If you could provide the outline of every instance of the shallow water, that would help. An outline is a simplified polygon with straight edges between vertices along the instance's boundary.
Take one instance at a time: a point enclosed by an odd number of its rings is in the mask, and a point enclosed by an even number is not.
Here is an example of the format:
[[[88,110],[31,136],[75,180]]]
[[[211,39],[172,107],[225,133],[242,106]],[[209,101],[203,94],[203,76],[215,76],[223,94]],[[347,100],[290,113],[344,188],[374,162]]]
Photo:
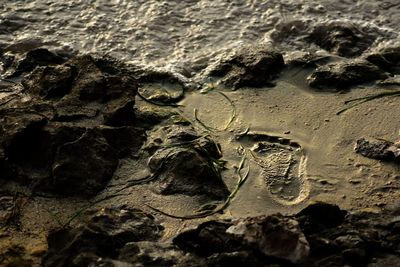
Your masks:
[[[316,46],[306,42],[304,38],[315,26],[335,21],[356,25],[365,32],[373,34],[376,40],[372,47],[397,40],[399,35],[398,28],[400,21],[400,4],[397,0],[385,1],[363,0],[359,1],[343,0],[326,0],[317,2],[308,0],[273,0],[267,1],[245,0],[238,1],[206,0],[195,1],[191,0],[171,0],[167,1],[149,0],[94,0],[90,1],[82,0],[67,1],[29,0],[21,1],[5,0],[0,2],[0,42],[9,45],[8,50],[25,50],[40,46],[46,46],[54,50],[68,54],[80,52],[95,52],[108,53],[115,57],[137,64],[165,68],[179,72],[189,76],[204,68],[224,51],[228,51],[245,44],[269,43],[287,53],[301,50],[306,51],[321,50]]]

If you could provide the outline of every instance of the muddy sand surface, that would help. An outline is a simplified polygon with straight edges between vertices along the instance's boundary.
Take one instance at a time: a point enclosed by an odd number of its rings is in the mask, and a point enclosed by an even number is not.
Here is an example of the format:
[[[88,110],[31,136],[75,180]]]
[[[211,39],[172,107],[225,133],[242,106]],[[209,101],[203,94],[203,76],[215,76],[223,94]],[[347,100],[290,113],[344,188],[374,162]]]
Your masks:
[[[32,50],[20,61],[12,75],[5,79],[1,105],[2,127],[1,171],[2,175],[2,260],[6,266],[27,266],[40,263],[46,266],[123,266],[157,266],[159,258],[167,257],[161,266],[184,265],[189,261],[196,266],[210,265],[221,266],[237,258],[244,264],[310,265],[316,258],[328,261],[329,266],[337,266],[337,261],[356,266],[375,260],[368,255],[370,242],[384,242],[356,236],[368,244],[349,252],[336,240],[338,233],[330,235],[335,251],[312,252],[320,245],[309,243],[319,231],[307,229],[309,219],[324,229],[321,234],[343,228],[351,232],[353,223],[361,223],[359,217],[343,216],[354,212],[372,216],[361,227],[374,228],[379,218],[387,216],[396,222],[399,175],[397,144],[387,140],[397,140],[399,132],[397,114],[400,110],[399,100],[395,95],[374,99],[346,110],[346,101],[383,92],[397,92],[399,86],[390,79],[349,87],[315,89],[309,81],[318,70],[281,62],[269,47],[251,52],[245,48],[238,57],[244,62],[244,74],[232,66],[223,79],[214,77],[196,89],[186,87],[184,83],[169,73],[149,72],[107,57],[86,55],[65,59],[44,49]],[[203,222],[212,235],[222,235],[241,246],[221,248],[203,255],[192,242],[213,242],[191,232]],[[279,242],[271,237],[257,234],[256,225],[282,231]],[[257,70],[281,63],[280,71],[259,81]],[[349,69],[344,72],[353,83],[358,70]],[[382,245],[377,257],[395,252]],[[294,245],[293,250],[283,251],[278,242]],[[254,64],[254,57],[262,62],[251,69],[245,64]],[[222,223],[226,230],[214,229],[213,223]],[[178,253],[186,253],[185,260],[180,262]],[[233,256],[229,254],[239,250],[247,253]],[[357,261],[345,253],[357,253]],[[322,216],[322,221],[314,222],[314,216]],[[249,252],[259,255],[250,261]],[[329,215],[338,221],[330,225]],[[237,89],[230,89],[232,80]]]

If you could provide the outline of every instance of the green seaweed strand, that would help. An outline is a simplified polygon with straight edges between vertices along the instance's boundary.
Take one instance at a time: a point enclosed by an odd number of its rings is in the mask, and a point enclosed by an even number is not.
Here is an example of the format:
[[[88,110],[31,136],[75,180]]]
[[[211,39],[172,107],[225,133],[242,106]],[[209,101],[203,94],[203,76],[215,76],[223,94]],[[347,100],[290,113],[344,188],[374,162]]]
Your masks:
[[[400,90],[397,90],[393,91],[389,91],[363,97],[357,98],[352,99],[345,101],[345,104],[355,103],[354,104],[343,109],[337,112],[336,115],[339,115],[350,109],[351,109],[366,102],[372,101],[372,100],[390,96],[400,96]]]

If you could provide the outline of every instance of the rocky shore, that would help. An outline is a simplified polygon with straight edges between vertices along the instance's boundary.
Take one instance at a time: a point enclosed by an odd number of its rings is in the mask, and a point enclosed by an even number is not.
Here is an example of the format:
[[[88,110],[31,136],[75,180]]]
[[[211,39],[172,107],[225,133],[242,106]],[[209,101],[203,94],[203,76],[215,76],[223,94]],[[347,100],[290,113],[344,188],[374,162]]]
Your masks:
[[[226,212],[247,180],[254,164],[259,167],[272,196],[280,203],[305,204],[309,199],[310,191],[305,171],[306,154],[302,145],[287,138],[252,132],[248,129],[233,136],[239,143],[235,164],[228,166],[224,150],[213,135],[215,131],[227,132],[236,117],[233,101],[223,93],[223,89],[241,89],[264,90],[274,86],[284,71],[297,69],[310,71],[304,81],[314,90],[330,92],[346,91],[361,84],[394,83],[391,79],[400,73],[400,47],[391,47],[363,53],[374,40],[374,36],[364,36],[355,28],[334,24],[315,29],[307,40],[330,52],[331,56],[303,54],[298,57],[285,58],[280,52],[268,46],[247,46],[221,58],[218,63],[206,68],[207,77],[216,83],[191,83],[171,73],[146,70],[107,56],[90,54],[71,56],[63,55],[41,48],[18,54],[4,46],[1,51],[0,124],[0,222],[1,226],[0,265],[5,266],[212,266],[397,266],[399,261],[399,233],[400,211],[397,206],[379,210],[342,210],[337,205],[320,202],[311,203],[293,215],[276,214],[247,217],[217,218]],[[232,104],[231,118],[226,125],[211,126],[196,115],[193,121],[179,108],[187,93],[200,91],[204,93],[215,90]],[[361,136],[350,145],[355,145],[355,152],[365,157],[399,164],[400,143],[383,140],[367,140]],[[190,215],[175,213],[167,206],[202,207]],[[224,174],[230,171],[237,179],[237,183],[227,180]],[[186,221],[192,221],[190,227],[179,226]],[[171,220],[167,227],[162,220]],[[322,39],[321,31],[327,33]],[[47,211],[47,218],[41,217]]]

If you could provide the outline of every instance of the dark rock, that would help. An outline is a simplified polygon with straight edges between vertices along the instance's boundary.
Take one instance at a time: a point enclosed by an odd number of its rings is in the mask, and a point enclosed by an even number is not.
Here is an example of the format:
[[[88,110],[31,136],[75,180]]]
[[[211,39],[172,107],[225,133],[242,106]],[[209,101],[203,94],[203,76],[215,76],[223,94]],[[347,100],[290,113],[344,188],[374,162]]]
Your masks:
[[[11,140],[17,135],[21,134],[25,131],[27,131],[32,128],[41,127],[46,125],[47,121],[44,117],[39,114],[33,112],[29,112],[29,110],[26,112],[16,109],[9,109],[7,110],[0,110],[0,143],[3,147],[10,145]]]
[[[192,125],[183,124],[178,122],[170,125],[157,127],[151,132],[147,140],[146,146],[144,148],[152,153],[161,148],[166,147],[190,147],[194,148],[203,155],[218,159],[222,157],[222,153],[220,147],[220,145],[216,143],[211,139],[207,137],[201,137],[195,130]]]
[[[222,60],[218,66],[210,72],[210,76],[222,77],[221,82],[226,86],[235,88],[235,89],[243,87],[258,87],[271,86],[271,82],[280,72],[284,67],[284,61],[281,54],[267,47],[257,47],[252,46],[248,47],[245,47]]]
[[[36,94],[46,99],[53,98],[60,98],[69,93],[71,89],[71,85],[73,80],[74,70],[68,66],[61,65],[59,66],[45,66],[36,68],[34,72],[27,76],[22,82],[25,88],[28,88],[29,92],[33,94]]]
[[[345,262],[351,266],[365,266],[368,261],[368,257],[365,250],[364,249],[356,248],[350,248],[343,251],[342,252],[343,258]]]
[[[95,215],[90,218],[88,222],[76,228],[59,230],[51,233],[48,238],[48,251],[44,256],[42,262],[43,266],[48,267],[74,266],[73,262],[83,264],[88,257],[93,259],[97,256],[103,258],[110,258],[104,262],[115,263],[118,257],[120,249],[130,242],[147,241],[153,241],[159,238],[162,227],[154,222],[154,218],[140,210],[123,207],[104,208],[98,211]],[[106,266],[115,266],[113,265],[103,265]]]
[[[232,235],[237,239],[246,244],[255,250],[267,256],[283,259],[294,263],[298,263],[304,260],[309,255],[309,245],[296,220],[285,217],[281,215],[274,215],[270,216],[264,216],[236,220],[233,225],[226,230],[226,232]]]
[[[366,58],[368,61],[376,65],[382,69],[393,74],[400,74],[400,47],[396,46],[392,46],[394,47],[384,47],[380,49],[369,54]]]
[[[40,115],[32,114],[26,114],[16,111],[5,112],[5,116],[1,119],[0,134],[0,144],[2,148],[4,156],[3,165],[2,179],[13,179],[19,182],[28,183],[44,176],[43,169],[49,166],[49,151],[46,151],[48,147],[47,142],[49,136],[41,134],[43,127],[47,124],[47,120]]]
[[[331,24],[317,26],[308,37],[309,40],[324,49],[340,56],[347,57],[352,57],[361,55],[363,51],[370,47],[376,38],[374,35],[368,34],[357,28],[353,25],[338,23],[329,23]]]
[[[77,194],[92,195],[103,189],[112,176],[118,164],[118,159],[113,150],[109,145],[104,137],[91,130],[87,130],[84,134],[76,140],[65,143],[57,148],[52,167],[52,182],[51,184],[55,191],[66,195]]]
[[[139,125],[142,127],[149,129],[155,126],[156,125],[168,120],[172,117],[176,116],[176,112],[175,112],[170,109],[162,107],[152,105],[148,104],[142,102],[135,105],[134,112],[135,120],[135,124]]]
[[[87,196],[92,195],[103,189],[111,178],[117,166],[119,158],[129,155],[138,151],[145,139],[143,130],[129,126],[119,127],[111,127],[105,126],[88,128],[51,122],[46,125],[47,121],[40,116],[28,115],[17,113],[21,117],[15,117],[11,114],[5,117],[0,131],[5,133],[0,140],[4,150],[1,159],[2,178],[12,179],[27,184],[33,183],[41,189],[62,194]]]
[[[56,118],[63,121],[72,121],[85,117],[92,118],[99,113],[103,113],[104,123],[113,126],[120,126],[133,124],[134,118],[134,109],[135,97],[137,90],[137,83],[125,65],[116,70],[116,66],[112,67],[113,61],[103,58],[96,58],[89,55],[73,58],[62,65],[39,67],[24,79],[22,83],[26,91],[39,98],[36,102],[42,99],[47,100],[51,99],[56,113]]]
[[[143,147],[151,153],[153,153],[157,150],[163,147],[170,146],[176,146],[180,144],[186,144],[190,145],[191,142],[195,143],[197,138],[199,138],[198,134],[195,129],[191,126],[182,125],[178,125],[172,124],[174,125],[169,125],[157,127],[152,130],[147,139],[146,145],[147,146]]]
[[[216,253],[231,252],[242,250],[242,246],[241,243],[230,235],[225,232],[232,224],[228,222],[218,221],[210,221],[201,224],[195,229],[185,231],[179,234],[173,239],[173,243],[183,250],[183,251],[190,252],[202,257],[207,257],[212,255]]]
[[[42,48],[38,48],[30,51],[25,55],[25,58],[20,61],[15,71],[11,76],[11,77],[15,77],[33,70],[38,66],[43,66],[56,65],[64,63],[67,60],[58,55],[53,53],[46,49]]]
[[[398,161],[400,158],[400,145],[396,143],[394,144],[388,141],[380,140],[369,141],[364,138],[360,138],[362,139],[357,140],[355,147],[355,152],[364,156],[370,158],[388,161]]]
[[[270,266],[281,263],[287,267],[290,261],[297,263],[303,260],[308,255],[309,249],[308,243],[295,220],[278,215],[239,219],[235,222],[213,221],[207,222],[200,225],[195,229],[184,232],[175,237],[173,241],[178,247],[185,251],[193,253],[201,257],[206,258],[208,263],[215,263],[222,264],[216,266],[229,266],[227,263],[242,262],[243,266],[260,266],[261,263],[266,266]]]
[[[144,148],[151,156],[148,163],[149,168],[157,178],[155,182],[157,191],[162,194],[169,194],[205,195],[213,199],[223,199],[230,194],[221,178],[218,167],[213,162],[222,156],[220,150],[219,145],[209,138],[199,136],[192,126],[177,124],[170,125],[157,127],[150,133],[146,144]]]
[[[166,195],[175,194],[198,195],[204,195],[213,199],[224,199],[229,195],[229,191],[219,175],[219,171],[214,165],[210,158],[203,156],[197,151],[195,149],[174,147],[174,148],[158,149],[149,160],[149,164],[148,165],[151,171],[158,176],[156,183],[158,192]]]
[[[132,98],[120,98],[119,99],[113,100],[108,102],[103,111],[104,123],[106,125],[115,126],[117,127],[126,125],[130,125],[134,124],[135,120],[134,109],[133,109],[135,102]]]
[[[128,243],[120,250],[119,259],[121,261],[131,263],[142,266],[157,266],[161,267],[168,266],[176,266],[179,261],[184,257],[184,253],[173,246],[169,244],[157,242],[145,241],[139,241],[141,242]]]
[[[349,61],[344,61],[330,64],[322,66],[316,69],[307,79],[309,86],[320,89],[327,88],[327,89],[332,88],[333,89],[340,90],[347,89],[348,87],[362,84],[372,82],[378,80],[387,78],[388,76],[385,72],[381,70],[376,66],[372,64],[367,61],[361,60],[353,60]]]
[[[78,73],[74,80],[72,91],[72,96],[83,102],[89,102],[93,101],[100,102],[105,102],[122,97],[135,99],[134,98],[137,91],[137,83],[130,72],[125,69],[121,69],[116,74],[114,69],[110,72],[103,71],[105,67],[100,64],[97,58],[88,55],[74,58],[66,63],[76,68]],[[105,59],[103,59],[102,64],[104,64]],[[109,66],[105,70],[109,70]]]
[[[299,212],[296,216],[300,223],[302,229],[306,234],[311,233],[315,233],[319,231],[324,230],[327,228],[337,227],[339,225],[343,223],[346,213],[345,211],[341,210],[338,206],[322,202],[318,202],[311,204]]]
[[[373,260],[377,262],[386,262],[381,258],[388,256],[388,262],[395,262],[393,252],[397,250],[400,243],[397,232],[393,232],[395,224],[399,220],[395,213],[378,214],[365,212],[350,214],[342,218],[340,225],[338,222],[329,224],[328,220],[345,214],[338,207],[324,203],[317,203],[303,210],[298,223],[294,216],[287,216],[277,215],[238,219],[236,221],[224,220],[206,222],[193,229],[178,234],[173,240],[174,247],[169,243],[153,240],[131,241],[120,248],[113,254],[109,253],[114,250],[87,249],[79,250],[74,262],[80,259],[87,264],[97,262],[103,264],[110,264],[105,266],[131,266],[122,264],[132,264],[132,266],[278,266],[329,266],[366,266]],[[301,228],[306,216],[320,224],[325,224],[324,229],[309,229],[303,234]],[[89,244],[100,244],[98,240]],[[371,266],[385,266],[372,264]],[[51,266],[64,266],[62,265],[47,265]]]
[[[100,132],[110,146],[120,158],[127,156],[131,154],[137,153],[145,141],[146,139],[144,129],[140,128],[128,126],[116,127],[102,126],[95,129]]]
[[[138,84],[129,67],[113,59],[88,55],[74,57],[66,62],[54,54],[44,49],[37,49],[27,53],[26,58],[19,64],[29,66],[23,68],[23,72],[36,68],[23,78],[22,85],[31,98],[28,102],[17,99],[13,104],[13,108],[6,106],[1,107],[0,144],[0,170],[2,179],[10,179],[43,190],[69,195],[78,195],[87,196],[92,195],[103,189],[112,176],[120,158],[137,152],[145,139],[143,131],[131,126],[135,121],[134,105]]]

